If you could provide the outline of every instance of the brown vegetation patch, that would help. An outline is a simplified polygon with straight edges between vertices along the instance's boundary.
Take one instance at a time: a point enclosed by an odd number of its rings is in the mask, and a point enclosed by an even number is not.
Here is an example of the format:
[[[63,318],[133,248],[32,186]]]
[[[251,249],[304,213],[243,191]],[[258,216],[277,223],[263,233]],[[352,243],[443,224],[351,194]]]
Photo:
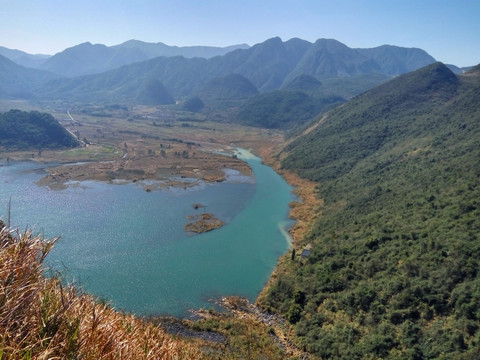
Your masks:
[[[186,232],[201,233],[211,231],[219,228],[226,224],[214,215],[210,213],[204,213],[199,215],[191,215],[186,218],[191,221],[187,223],[184,228]]]

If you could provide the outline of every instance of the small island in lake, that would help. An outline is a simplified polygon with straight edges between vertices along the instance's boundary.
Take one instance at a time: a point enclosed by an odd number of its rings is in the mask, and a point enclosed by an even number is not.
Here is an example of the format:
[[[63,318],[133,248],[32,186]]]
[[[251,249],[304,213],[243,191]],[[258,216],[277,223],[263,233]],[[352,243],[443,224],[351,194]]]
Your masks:
[[[214,215],[210,213],[204,213],[197,215],[191,215],[186,218],[190,221],[184,227],[185,231],[189,232],[198,233],[202,233],[210,231],[222,227],[225,223]]]

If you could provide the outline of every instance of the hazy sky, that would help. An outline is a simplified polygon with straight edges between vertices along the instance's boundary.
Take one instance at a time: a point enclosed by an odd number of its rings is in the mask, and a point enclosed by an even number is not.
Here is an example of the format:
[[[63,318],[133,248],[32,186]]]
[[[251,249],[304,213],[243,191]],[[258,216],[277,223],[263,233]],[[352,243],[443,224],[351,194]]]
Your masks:
[[[240,0],[16,0],[0,0],[0,46],[36,53],[52,54],[86,41],[111,45],[115,45],[131,39],[181,46],[192,45],[224,46],[242,43],[253,45],[275,36],[281,37],[284,41],[297,37],[313,42],[320,38],[335,38],[350,47],[373,47],[385,44],[422,48],[438,60],[460,66],[480,64],[480,0]]]

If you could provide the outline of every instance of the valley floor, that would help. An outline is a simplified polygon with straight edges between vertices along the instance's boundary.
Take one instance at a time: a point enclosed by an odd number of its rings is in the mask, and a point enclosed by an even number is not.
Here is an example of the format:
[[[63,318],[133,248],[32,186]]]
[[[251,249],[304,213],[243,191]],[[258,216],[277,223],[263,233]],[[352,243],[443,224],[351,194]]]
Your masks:
[[[154,108],[138,108],[127,113],[112,111],[102,115],[82,112],[53,112],[58,120],[81,141],[82,146],[71,150],[43,151],[0,151],[0,159],[11,161],[29,160],[58,165],[46,167],[46,176],[39,181],[38,186],[47,186],[53,189],[62,189],[77,181],[92,180],[111,182],[139,182],[147,192],[161,186],[187,187],[198,181],[214,182],[224,180],[226,176],[224,169],[233,169],[244,175],[252,175],[251,170],[246,163],[233,156],[234,149],[238,147],[250,149],[278,172],[294,187],[299,200],[291,203],[291,217],[297,221],[289,231],[294,239],[293,248],[299,247],[300,241],[309,228],[313,215],[321,204],[316,196],[314,184],[282,170],[274,156],[284,142],[283,134],[279,132],[179,117],[177,113],[163,113]],[[294,357],[308,358],[306,354],[295,346],[290,340],[292,333],[291,327],[280,318],[263,312],[256,306],[241,299],[224,299],[224,306],[232,313],[228,316],[215,314],[196,323],[187,323],[187,327],[199,328],[213,321],[221,325],[210,330],[223,332],[230,341],[239,341],[253,327],[269,345],[257,345],[258,354],[276,352],[275,358]],[[230,334],[222,328],[233,321],[244,330],[238,334]],[[209,344],[207,340],[202,346],[224,354],[226,350],[218,350],[218,345]],[[279,261],[287,261],[291,256],[286,253]],[[238,345],[237,352],[245,351],[244,345]],[[240,301],[241,306],[232,306]],[[274,271],[272,280],[278,275]]]
[[[150,181],[149,185],[143,185],[146,191],[154,190],[157,186],[171,186],[184,187],[194,184],[196,179],[208,182],[225,181],[226,175],[225,169],[233,169],[244,175],[252,175],[251,170],[246,163],[233,156],[234,148],[239,147],[259,149],[281,142],[282,138],[281,134],[276,132],[226,124],[210,122],[203,119],[189,118],[175,112],[141,107],[125,112],[116,110],[100,114],[93,112],[88,113],[62,112],[53,112],[55,116],[81,143],[81,147],[62,151],[43,151],[31,150],[14,152],[0,149],[0,158],[11,161],[20,160],[29,160],[47,163],[59,163],[59,166],[48,167],[46,176],[40,181],[39,185],[57,189],[65,188],[70,181],[94,180],[112,182],[125,182]],[[163,182],[150,182],[157,180]]]

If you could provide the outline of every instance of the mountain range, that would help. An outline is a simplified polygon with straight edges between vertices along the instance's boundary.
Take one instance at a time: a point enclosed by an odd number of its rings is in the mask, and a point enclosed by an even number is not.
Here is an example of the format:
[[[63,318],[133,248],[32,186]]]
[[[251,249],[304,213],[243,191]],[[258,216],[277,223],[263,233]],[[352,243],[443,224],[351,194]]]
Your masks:
[[[48,71],[67,77],[73,77],[104,72],[110,70],[126,65],[151,59],[157,57],[163,56],[167,57],[178,56],[182,56],[186,58],[192,58],[196,57],[209,58],[216,56],[220,56],[236,49],[248,48],[248,45],[235,45],[223,48],[219,47],[197,46],[185,47],[169,46],[162,43],[148,43],[135,40],[131,40],[121,44],[109,47],[101,44],[92,44],[88,42],[69,48],[51,57],[37,68]]]
[[[150,43],[137,40],[130,40],[121,44],[108,47],[102,44],[93,44],[86,42],[66,49],[52,56],[48,55],[33,55],[22,51],[9,49],[0,46],[0,54],[20,65],[32,68],[49,71],[65,77],[73,77],[103,72],[109,70],[125,65],[150,59],[155,57],[164,56],[168,57],[175,56],[182,56],[186,58],[191,58],[195,57],[208,58],[225,54],[236,49],[245,49],[250,47],[246,44],[242,44],[223,47],[201,46],[188,46],[182,47],[174,46],[170,46],[160,42],[156,43]]]
[[[66,99],[83,102],[114,103],[124,102],[132,104],[144,102],[142,98],[136,95],[137,89],[152,81],[159,81],[174,99],[186,98],[197,93],[214,79],[233,74],[241,75],[247,79],[261,92],[276,90],[286,86],[300,76],[308,76],[328,85],[328,94],[349,98],[393,77],[432,63],[436,60],[421,49],[384,46],[371,49],[353,49],[333,39],[320,39],[313,43],[296,38],[284,42],[278,36],[248,48],[242,45],[226,48],[181,48],[167,47],[163,44],[149,44],[133,40],[114,47],[85,43],[66,50],[48,59],[40,68],[56,75],[57,79],[49,82],[44,72],[38,73],[25,69],[24,81],[30,86],[23,91],[30,96],[41,99]],[[11,96],[19,91],[7,88],[9,84],[5,84],[3,94]],[[185,56],[155,56],[161,53],[166,54],[181,53]],[[190,58],[185,57],[201,52],[206,56]],[[3,67],[0,76],[7,77],[8,69]],[[205,58],[220,51],[226,54]],[[46,78],[44,82],[38,82],[37,78]],[[87,74],[82,76],[68,77],[76,74]],[[22,68],[16,67],[16,74]],[[31,76],[37,79],[30,81]]]
[[[30,54],[23,51],[10,49],[0,46],[0,55],[1,55],[11,60],[17,64],[20,65],[31,68],[38,68],[46,61],[50,58],[50,55],[34,54]]]
[[[0,55],[0,98],[5,99],[29,99],[33,97],[33,89],[43,85],[54,79],[59,78],[59,76],[49,72],[29,68],[19,65],[3,56]]]

